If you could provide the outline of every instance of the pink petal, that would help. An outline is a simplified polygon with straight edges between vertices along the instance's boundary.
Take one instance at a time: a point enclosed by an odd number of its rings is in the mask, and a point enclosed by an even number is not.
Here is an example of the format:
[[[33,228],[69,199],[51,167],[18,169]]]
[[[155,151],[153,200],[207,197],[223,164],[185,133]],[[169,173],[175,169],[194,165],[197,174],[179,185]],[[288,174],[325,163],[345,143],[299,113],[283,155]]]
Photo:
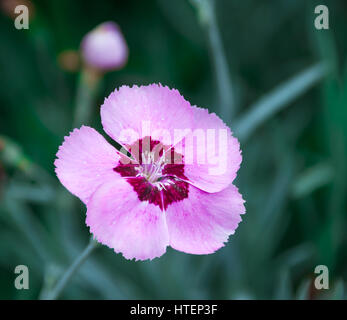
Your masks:
[[[234,185],[230,186],[218,193],[207,193],[194,187],[189,187],[189,194],[188,198],[170,205],[166,210],[167,218],[167,223],[170,239],[170,244],[174,249],[188,253],[195,254],[210,254],[221,248],[228,239],[229,235],[234,233],[241,219],[240,215],[245,213],[244,201],[238,190]]]
[[[140,201],[137,195],[131,186],[125,179],[120,177],[119,179],[101,186],[92,197],[87,206],[87,217],[86,222],[91,231],[98,241],[114,249],[117,253],[121,252],[125,258],[130,259],[142,260],[151,259],[158,257],[164,254],[169,243],[168,233],[166,224],[165,215],[157,206],[150,204],[146,201]]]
[[[203,108],[193,107],[195,121],[191,134],[186,136],[175,148],[176,151],[184,155],[185,169],[185,175],[191,183],[198,188],[207,192],[218,192],[222,190],[232,183],[235,178],[242,159],[239,142],[232,134],[230,130],[216,114],[209,114],[208,110]],[[203,135],[199,134],[199,131],[203,133]],[[190,141],[194,141],[193,145]]]
[[[104,103],[101,108],[101,118],[104,129],[109,136],[124,146],[129,145],[137,140],[146,136],[151,136],[153,140],[157,139],[169,146],[173,142],[175,135],[173,130],[178,129],[191,128],[192,114],[193,110],[188,102],[182,97],[178,91],[159,84],[154,84],[146,86],[132,86],[134,87],[123,86],[111,93]]]
[[[95,130],[87,126],[83,126],[79,129],[75,129],[66,137],[57,154],[57,158],[54,163],[56,168],[55,170],[58,177],[62,184],[72,193],[81,199],[86,204],[90,197],[99,186],[107,181],[117,178],[119,175],[112,169],[117,166],[119,158],[117,150],[113,147]]]

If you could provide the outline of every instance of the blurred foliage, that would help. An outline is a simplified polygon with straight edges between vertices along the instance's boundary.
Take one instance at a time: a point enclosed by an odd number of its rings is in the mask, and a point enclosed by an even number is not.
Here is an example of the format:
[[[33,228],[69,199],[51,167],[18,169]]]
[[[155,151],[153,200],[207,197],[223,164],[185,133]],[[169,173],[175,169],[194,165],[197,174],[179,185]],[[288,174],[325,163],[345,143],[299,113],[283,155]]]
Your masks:
[[[232,85],[234,113],[229,123],[236,136],[240,133],[243,161],[236,183],[246,200],[247,213],[237,231],[226,246],[213,255],[203,256],[188,255],[171,249],[162,257],[150,262],[130,262],[106,247],[99,248],[81,268],[63,293],[62,298],[97,299],[204,298],[225,299],[339,299],[346,298],[347,255],[346,218],[347,134],[347,51],[346,26],[347,2],[343,0],[323,1],[280,0],[252,1],[216,0],[215,15]],[[114,88],[124,84],[145,84],[159,82],[178,89],[190,102],[220,114],[216,69],[213,62],[215,55],[206,26],[199,23],[199,13],[193,2],[186,0],[128,1],[32,0],[30,30],[15,30],[13,20],[2,10],[0,17],[0,299],[37,299],[43,291],[50,289],[57,279],[88,242],[89,232],[84,222],[85,210],[82,204],[61,186],[54,173],[53,163],[58,146],[72,128],[78,72],[63,70],[65,50],[78,50],[83,35],[101,22],[112,20],[120,25],[129,46],[129,62],[124,69],[106,75],[99,90],[90,124],[101,132],[99,107],[103,100]],[[330,290],[315,291],[313,285],[315,265],[328,265],[330,273]],[[316,30],[313,25],[315,5],[326,3],[330,12],[330,30]],[[30,290],[16,290],[13,285],[15,265],[26,264],[30,271]],[[329,66],[329,72],[316,73],[319,65]]]

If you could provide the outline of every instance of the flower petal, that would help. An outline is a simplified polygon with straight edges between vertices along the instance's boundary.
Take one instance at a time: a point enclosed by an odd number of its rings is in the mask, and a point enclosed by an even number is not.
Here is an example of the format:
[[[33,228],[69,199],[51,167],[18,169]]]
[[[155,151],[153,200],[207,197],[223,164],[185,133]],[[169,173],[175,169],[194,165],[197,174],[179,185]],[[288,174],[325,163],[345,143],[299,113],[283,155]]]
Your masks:
[[[178,202],[172,203],[166,210],[168,227],[170,239],[170,244],[174,249],[188,253],[195,254],[210,254],[221,248],[228,239],[229,235],[234,233],[241,219],[240,215],[245,213],[244,201],[238,190],[234,185],[230,186],[218,193],[207,193],[194,187],[190,187],[188,198]]]
[[[99,186],[109,180],[119,176],[113,169],[118,164],[119,158],[118,151],[106,141],[104,137],[95,130],[87,126],[83,126],[79,129],[74,129],[69,136],[67,136],[57,152],[57,158],[54,163],[56,168],[55,170],[58,177],[62,184],[72,193],[81,199],[86,204],[90,197]]]
[[[207,109],[193,107],[195,123],[190,134],[185,137],[175,148],[176,151],[184,155],[185,170],[184,174],[188,178],[189,182],[198,188],[207,192],[218,192],[222,190],[232,183],[235,178],[242,159],[239,142],[232,134],[230,128],[226,126],[222,120],[215,113],[209,114]]]
[[[95,192],[87,206],[87,217],[86,222],[91,231],[98,241],[114,249],[117,253],[121,252],[125,258],[130,259],[142,260],[151,259],[158,257],[164,254],[169,243],[168,233],[166,223],[165,214],[158,207],[145,201],[140,201],[137,195],[131,186],[125,179],[121,177],[115,181],[106,184],[102,186]]]
[[[104,103],[101,108],[101,117],[103,126],[106,133],[116,141],[124,146],[130,145],[139,139],[147,136],[151,136],[153,140],[157,139],[168,146],[174,143],[175,129],[185,129],[191,127],[192,116],[193,110],[188,102],[182,97],[178,91],[159,84],[153,84],[146,86],[132,86],[134,87],[123,86],[111,93]]]

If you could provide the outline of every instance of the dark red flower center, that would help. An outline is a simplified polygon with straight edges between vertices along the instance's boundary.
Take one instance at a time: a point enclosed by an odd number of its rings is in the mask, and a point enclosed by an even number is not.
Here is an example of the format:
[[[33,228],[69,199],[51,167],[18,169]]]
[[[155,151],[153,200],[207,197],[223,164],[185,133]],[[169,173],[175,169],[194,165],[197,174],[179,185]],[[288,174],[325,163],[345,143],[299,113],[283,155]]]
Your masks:
[[[157,140],[152,140],[151,137],[146,137],[137,141],[127,148],[133,158],[130,162],[128,158],[121,159],[118,164],[113,170],[119,173],[131,185],[141,201],[147,201],[155,205],[159,206],[161,210],[165,209],[171,204],[175,202],[180,201],[188,197],[189,189],[189,185],[186,181],[188,180],[184,173],[184,169],[183,156],[175,151],[173,147],[166,146]]]

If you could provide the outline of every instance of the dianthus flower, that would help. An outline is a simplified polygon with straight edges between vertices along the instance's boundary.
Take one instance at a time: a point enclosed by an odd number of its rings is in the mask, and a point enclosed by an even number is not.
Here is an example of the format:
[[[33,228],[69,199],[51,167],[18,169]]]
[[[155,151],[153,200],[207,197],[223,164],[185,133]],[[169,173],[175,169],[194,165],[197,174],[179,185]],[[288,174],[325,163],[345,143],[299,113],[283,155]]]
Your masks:
[[[175,90],[155,84],[147,86],[133,87],[123,86],[113,92],[105,100],[101,108],[101,120],[105,132],[123,148],[119,151],[94,129],[86,126],[73,130],[60,147],[55,162],[57,176],[63,185],[87,205],[86,222],[96,240],[123,254],[128,259],[144,260],[158,257],[165,253],[167,246],[190,254],[210,254],[222,247],[230,235],[234,233],[241,219],[240,215],[245,213],[244,202],[238,190],[233,184],[242,159],[238,141],[220,118],[204,109],[192,106]]]

